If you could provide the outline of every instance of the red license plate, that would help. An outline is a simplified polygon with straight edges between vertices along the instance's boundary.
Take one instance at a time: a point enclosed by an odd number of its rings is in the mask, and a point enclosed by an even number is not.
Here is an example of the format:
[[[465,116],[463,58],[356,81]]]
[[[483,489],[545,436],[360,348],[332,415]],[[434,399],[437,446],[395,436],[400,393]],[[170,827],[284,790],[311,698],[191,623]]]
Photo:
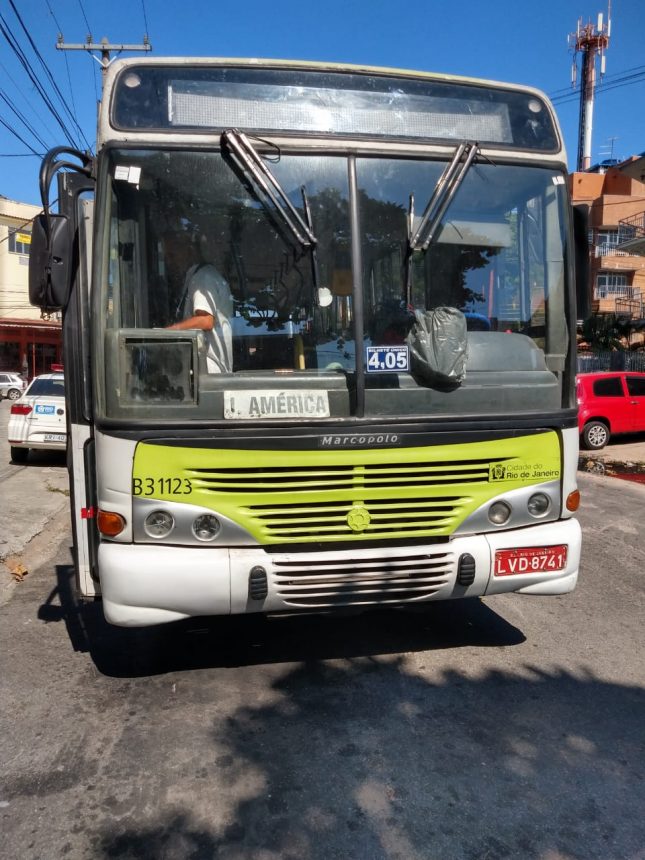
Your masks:
[[[494,576],[504,576],[520,574],[530,574],[563,570],[566,566],[567,560],[568,545],[554,545],[556,546],[531,547],[497,550],[495,554]]]

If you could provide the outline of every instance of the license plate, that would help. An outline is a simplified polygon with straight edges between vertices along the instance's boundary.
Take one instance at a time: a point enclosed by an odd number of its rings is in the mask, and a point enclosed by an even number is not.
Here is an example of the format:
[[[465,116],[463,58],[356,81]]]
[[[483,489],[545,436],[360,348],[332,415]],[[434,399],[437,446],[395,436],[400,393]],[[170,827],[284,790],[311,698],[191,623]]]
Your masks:
[[[494,576],[503,576],[557,571],[562,570],[566,567],[567,559],[568,545],[553,545],[555,546],[531,547],[497,550],[495,554]]]
[[[44,442],[53,442],[66,443],[66,434],[44,434]]]

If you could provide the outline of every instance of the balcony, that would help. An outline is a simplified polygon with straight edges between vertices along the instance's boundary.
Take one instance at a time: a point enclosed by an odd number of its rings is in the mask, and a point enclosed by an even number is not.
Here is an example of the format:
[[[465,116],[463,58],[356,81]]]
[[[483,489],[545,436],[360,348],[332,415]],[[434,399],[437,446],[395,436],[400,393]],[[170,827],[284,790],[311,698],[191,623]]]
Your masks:
[[[601,243],[593,246],[593,254],[595,258],[612,257],[626,257],[631,255],[631,251],[623,250],[621,245],[616,245],[608,243]]]
[[[610,285],[596,285],[594,289],[593,302],[593,314],[612,314],[624,320],[641,319],[645,317],[645,298],[641,291],[630,286]]]
[[[621,297],[615,299],[615,312],[618,317],[630,319],[640,319],[644,317],[645,313],[645,305],[642,294],[635,291],[631,297]]]
[[[645,256],[645,212],[623,219],[619,221],[619,242],[615,249],[625,254]]]

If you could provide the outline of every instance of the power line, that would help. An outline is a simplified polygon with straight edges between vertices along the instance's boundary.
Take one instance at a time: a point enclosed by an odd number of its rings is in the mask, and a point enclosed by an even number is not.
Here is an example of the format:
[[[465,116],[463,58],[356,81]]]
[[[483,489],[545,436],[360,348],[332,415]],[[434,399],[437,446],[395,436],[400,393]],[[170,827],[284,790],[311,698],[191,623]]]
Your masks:
[[[87,148],[92,149],[85,135],[76,118],[69,107],[48,66],[34,42],[26,27],[18,10],[15,5],[14,0],[8,0],[30,44],[61,103],[70,118],[80,134],[85,141]]]
[[[87,42],[92,43],[92,31],[83,5],[82,0],[78,0],[79,5],[87,30]],[[98,103],[99,97],[97,85],[96,71],[96,67],[92,60],[92,56],[90,53],[90,61],[93,72],[93,79],[95,95],[95,98]]]
[[[25,54],[12,32],[10,26],[0,12],[0,31],[18,59],[24,70],[52,115],[60,126],[67,140],[73,148],[78,144],[74,141],[61,117],[37,76],[33,72]]]
[[[19,120],[45,150],[47,149],[47,144],[42,138],[12,101],[8,95],[0,88],[0,97]]]
[[[9,232],[20,232],[33,223],[33,221],[38,215],[43,214],[42,208],[34,217],[27,220],[20,225],[16,227],[10,227],[7,235],[0,239],[0,244],[8,242],[9,236]],[[52,208],[58,201],[58,197],[50,205]]]
[[[35,149],[26,141],[7,123],[0,117],[0,123],[22,143],[36,156],[43,157],[44,154],[37,153]]]
[[[91,28],[86,15],[82,0],[78,0],[79,6],[80,7],[83,18],[86,25],[88,34],[91,34]]]
[[[623,85],[627,85],[632,83],[636,83],[645,78],[645,67],[642,67],[644,71],[635,72],[632,74],[625,73],[619,76],[613,76],[611,80],[607,80],[598,86],[597,92],[608,91]],[[560,103],[564,101],[572,100],[577,98],[577,90],[555,98],[553,103]]]
[[[70,95],[74,116],[77,117],[77,113],[74,96],[68,59],[66,54],[65,57],[65,62]],[[49,1],[50,0],[44,0],[57,28],[59,35],[62,35],[62,28],[57,20]]]
[[[11,82],[13,86],[24,102],[27,105],[53,138],[55,137],[55,134],[42,116],[40,112],[34,104],[30,100],[11,75],[9,71],[4,64],[0,60],[0,68],[2,68],[7,77]]]
[[[597,87],[602,87],[606,84],[612,83],[617,79],[621,79],[625,75],[629,75],[632,73],[638,73],[645,72],[645,65],[640,65],[623,71],[603,76]],[[561,97],[567,97],[578,93],[580,89],[569,86],[552,91],[548,95],[551,100],[555,100]]]
[[[146,11],[145,0],[141,0],[143,13],[144,25],[145,30],[144,31],[146,36],[150,35],[149,31]]]
[[[645,71],[637,74],[618,79],[608,85],[602,85],[597,88],[595,94],[599,95],[617,88],[638,83],[645,79]],[[579,96],[577,90],[567,96],[563,96],[552,99],[553,104],[561,105],[570,102],[578,100]]]

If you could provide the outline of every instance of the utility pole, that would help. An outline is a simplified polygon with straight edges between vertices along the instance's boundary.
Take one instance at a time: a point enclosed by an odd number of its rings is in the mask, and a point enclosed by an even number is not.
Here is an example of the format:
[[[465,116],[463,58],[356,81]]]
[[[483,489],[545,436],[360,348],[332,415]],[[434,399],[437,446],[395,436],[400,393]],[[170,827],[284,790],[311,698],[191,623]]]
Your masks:
[[[84,44],[64,44],[63,35],[59,33],[56,45],[56,50],[84,50],[90,53],[97,61],[101,67],[102,73],[102,87],[104,85],[107,69],[112,61],[111,52],[116,52],[117,56],[123,51],[146,52],[150,52],[152,48],[147,35],[144,35],[142,44],[137,45],[123,44],[110,44],[105,36],[99,43],[94,43],[91,34],[88,35]],[[99,51],[101,55],[100,59],[93,55],[92,51]]]
[[[577,72],[577,54],[582,52],[582,61],[580,95],[579,132],[577,160],[577,171],[589,170],[591,163],[593,112],[596,77],[596,58],[600,56],[600,77],[605,73],[605,51],[608,47],[611,27],[611,0],[609,0],[607,22],[604,26],[602,12],[598,16],[597,25],[590,24],[582,25],[582,19],[579,19],[576,33],[570,35],[569,42],[574,48],[574,59],[572,71],[572,83],[575,87]]]

